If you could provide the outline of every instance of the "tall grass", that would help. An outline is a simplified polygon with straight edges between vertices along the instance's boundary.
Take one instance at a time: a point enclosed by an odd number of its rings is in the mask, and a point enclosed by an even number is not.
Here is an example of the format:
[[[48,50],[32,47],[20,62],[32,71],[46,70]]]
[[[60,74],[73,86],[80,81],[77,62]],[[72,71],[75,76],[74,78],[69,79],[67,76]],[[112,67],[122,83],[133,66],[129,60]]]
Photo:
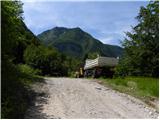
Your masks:
[[[125,77],[127,78],[122,78],[106,79],[100,79],[103,80],[103,84],[104,82],[107,86],[108,85],[121,92],[124,92],[140,98],[148,98],[159,97],[159,80],[158,78],[142,77]]]

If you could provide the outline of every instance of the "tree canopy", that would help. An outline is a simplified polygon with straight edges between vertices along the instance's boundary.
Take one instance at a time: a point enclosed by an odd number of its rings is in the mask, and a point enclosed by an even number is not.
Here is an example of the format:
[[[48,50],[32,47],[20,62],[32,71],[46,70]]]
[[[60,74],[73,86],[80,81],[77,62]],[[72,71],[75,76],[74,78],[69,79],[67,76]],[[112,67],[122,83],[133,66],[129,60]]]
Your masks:
[[[118,67],[117,68],[117,74],[121,75],[125,75],[150,76],[158,77],[159,71],[159,2],[157,1],[150,1],[150,3],[145,7],[141,7],[138,16],[135,18],[138,20],[138,24],[134,27],[133,26],[132,32],[128,32],[126,33],[127,37],[123,42],[124,52],[124,54],[122,58]]]

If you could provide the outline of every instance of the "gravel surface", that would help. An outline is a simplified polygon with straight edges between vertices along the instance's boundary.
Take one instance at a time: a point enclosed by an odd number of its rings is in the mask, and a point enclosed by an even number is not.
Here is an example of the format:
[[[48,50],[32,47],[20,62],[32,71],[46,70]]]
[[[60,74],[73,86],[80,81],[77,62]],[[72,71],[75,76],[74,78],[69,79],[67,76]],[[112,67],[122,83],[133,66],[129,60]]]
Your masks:
[[[38,94],[39,93],[35,100],[33,105],[29,108],[25,116],[25,118],[57,118],[55,119],[64,118],[66,119],[71,118],[69,119],[76,118],[83,118],[81,119],[88,118],[123,118],[158,118],[158,112],[141,101],[135,98],[130,96],[105,87],[92,80],[83,79],[67,78],[45,78],[45,83],[38,83],[33,86],[34,92],[35,90]]]

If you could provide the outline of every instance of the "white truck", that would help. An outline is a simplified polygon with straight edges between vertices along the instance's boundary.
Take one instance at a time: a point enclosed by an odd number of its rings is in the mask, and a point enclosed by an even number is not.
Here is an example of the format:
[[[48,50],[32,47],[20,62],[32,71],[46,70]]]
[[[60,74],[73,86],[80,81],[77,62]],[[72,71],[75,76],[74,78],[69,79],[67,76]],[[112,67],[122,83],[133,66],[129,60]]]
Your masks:
[[[99,56],[95,59],[86,59],[84,67],[84,76],[86,77],[91,76],[95,78],[102,76],[109,77],[113,77],[114,71],[115,66],[118,64],[119,58],[109,57],[103,57]]]

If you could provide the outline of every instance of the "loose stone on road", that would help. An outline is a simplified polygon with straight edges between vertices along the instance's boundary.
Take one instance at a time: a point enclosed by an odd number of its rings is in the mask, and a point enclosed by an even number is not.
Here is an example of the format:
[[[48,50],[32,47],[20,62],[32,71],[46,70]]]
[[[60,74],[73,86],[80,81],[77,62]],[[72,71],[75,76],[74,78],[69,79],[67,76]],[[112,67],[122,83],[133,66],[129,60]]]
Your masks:
[[[36,92],[41,92],[45,94],[44,96],[38,96],[36,100],[34,105],[29,108],[24,118],[66,118],[64,119],[80,118],[84,119],[85,118],[120,118],[157,118],[158,116],[158,112],[152,108],[151,108],[141,101],[135,98],[130,96],[105,87],[92,80],[85,79],[69,78],[45,78],[45,83],[39,85],[39,84],[34,85],[33,88]]]

